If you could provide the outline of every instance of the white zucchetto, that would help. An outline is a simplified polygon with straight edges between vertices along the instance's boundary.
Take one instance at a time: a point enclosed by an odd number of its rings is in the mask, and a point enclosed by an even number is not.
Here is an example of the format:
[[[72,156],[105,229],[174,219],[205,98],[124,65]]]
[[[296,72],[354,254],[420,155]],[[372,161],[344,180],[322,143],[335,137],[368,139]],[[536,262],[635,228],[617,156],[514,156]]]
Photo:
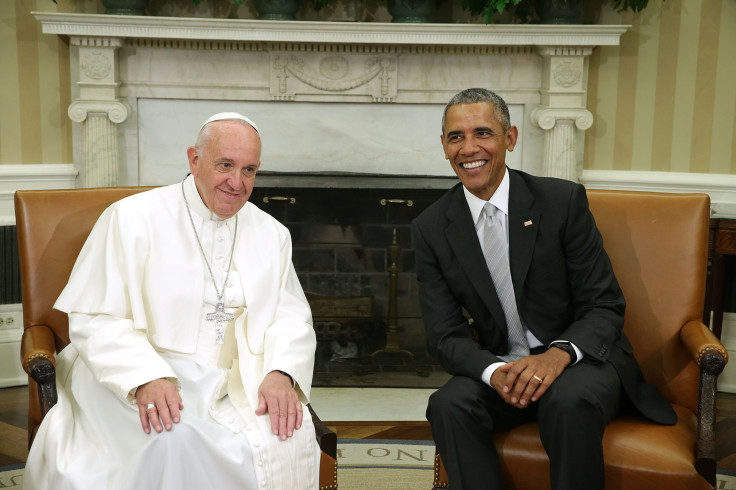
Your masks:
[[[223,120],[240,120],[244,122],[254,128],[260,136],[260,132],[257,126],[253,121],[246,117],[238,113],[234,112],[222,112],[214,115],[207,119],[202,125],[199,130],[200,133],[204,127],[208,124],[212,122]]]

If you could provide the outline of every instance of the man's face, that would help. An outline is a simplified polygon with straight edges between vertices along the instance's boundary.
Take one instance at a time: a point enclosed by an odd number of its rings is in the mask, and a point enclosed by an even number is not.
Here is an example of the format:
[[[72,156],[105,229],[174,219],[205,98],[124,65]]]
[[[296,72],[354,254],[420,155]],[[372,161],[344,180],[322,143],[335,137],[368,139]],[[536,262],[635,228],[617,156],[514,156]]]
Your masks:
[[[506,151],[513,151],[518,135],[517,127],[512,127],[504,133],[501,123],[495,118],[492,104],[488,102],[455,105],[448,108],[443,129],[442,142],[446,158],[449,160],[456,174],[465,187],[473,194],[483,200],[489,200],[504,177]]]
[[[235,215],[246,203],[252,191],[256,173],[260,165],[260,151],[261,147],[259,135],[253,128],[237,121],[224,120],[211,123],[209,138],[204,143],[201,155],[194,146],[188,149],[190,170],[194,177],[197,189],[205,205],[220,218],[226,219]]]

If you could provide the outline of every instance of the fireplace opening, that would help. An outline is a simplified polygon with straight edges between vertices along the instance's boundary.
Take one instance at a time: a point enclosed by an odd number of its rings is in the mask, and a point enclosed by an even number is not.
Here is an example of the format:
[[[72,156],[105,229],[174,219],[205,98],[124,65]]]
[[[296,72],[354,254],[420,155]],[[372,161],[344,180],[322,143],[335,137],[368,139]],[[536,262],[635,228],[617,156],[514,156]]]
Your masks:
[[[422,189],[287,187],[258,187],[258,180],[250,201],[276,218],[290,230],[293,244],[293,263],[311,306],[318,343],[313,386],[440,387],[449,377],[427,352],[425,334],[420,312],[411,233],[411,221],[444,193],[446,189]]]

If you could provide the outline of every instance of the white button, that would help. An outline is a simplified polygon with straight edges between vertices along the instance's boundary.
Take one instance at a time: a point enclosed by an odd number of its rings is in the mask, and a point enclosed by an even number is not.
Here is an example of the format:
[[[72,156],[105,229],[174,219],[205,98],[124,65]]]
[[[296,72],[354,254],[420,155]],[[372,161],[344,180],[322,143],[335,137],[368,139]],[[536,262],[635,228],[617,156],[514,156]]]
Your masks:
[[[260,461],[257,463],[259,467],[262,467],[263,466],[263,462],[261,461]]]
[[[217,255],[216,258],[218,260],[222,260],[223,256],[221,255]]]
[[[227,285],[228,289],[229,288],[233,287],[233,283],[231,282],[230,281]]]
[[[228,419],[228,423],[232,424],[233,422],[234,424],[234,419],[233,417],[229,417]]]
[[[260,448],[260,444],[259,442],[255,442],[254,445],[254,447],[258,448],[259,446]]]
[[[218,242],[221,242],[225,239],[221,236],[218,236],[217,239]]]
[[[267,483],[264,479],[261,483],[261,485],[265,487],[267,484]]]

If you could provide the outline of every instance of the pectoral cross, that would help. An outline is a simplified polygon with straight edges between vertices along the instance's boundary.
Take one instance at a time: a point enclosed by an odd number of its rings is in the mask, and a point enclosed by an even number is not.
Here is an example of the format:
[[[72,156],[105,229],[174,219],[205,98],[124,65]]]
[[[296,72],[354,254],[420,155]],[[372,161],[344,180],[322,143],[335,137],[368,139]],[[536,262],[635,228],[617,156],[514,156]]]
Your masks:
[[[234,319],[234,314],[225,312],[224,308],[224,304],[221,302],[217,303],[215,311],[206,315],[207,321],[215,321],[216,341],[217,344],[224,344],[224,329],[225,331],[224,321],[229,321]]]

